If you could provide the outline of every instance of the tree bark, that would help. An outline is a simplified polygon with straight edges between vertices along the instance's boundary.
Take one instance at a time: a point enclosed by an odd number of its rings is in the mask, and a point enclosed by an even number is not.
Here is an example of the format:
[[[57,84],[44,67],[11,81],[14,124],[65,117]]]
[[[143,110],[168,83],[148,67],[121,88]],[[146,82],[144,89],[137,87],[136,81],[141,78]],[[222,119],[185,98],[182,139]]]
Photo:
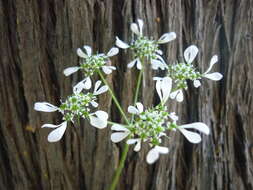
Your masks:
[[[252,128],[253,120],[253,64],[253,2],[249,0],[135,0],[74,0],[43,0],[38,1],[24,0],[0,0],[0,154],[0,189],[51,189],[55,190],[62,189],[103,190],[107,189],[112,179],[113,173],[118,164],[123,144],[113,144],[110,140],[110,127],[99,131],[83,120],[80,126],[69,125],[63,139],[57,143],[48,143],[46,138],[49,130],[39,128],[44,123],[61,123],[61,116],[54,113],[39,113],[32,108],[36,101],[46,101],[57,105],[71,93],[73,85],[83,78],[77,74],[67,78],[61,73],[65,68],[79,64],[76,49],[86,44],[92,46],[94,51],[105,52],[114,45],[116,35],[128,43],[131,39],[130,23],[141,17],[145,23],[144,33],[157,39],[165,32],[173,31],[177,33],[177,40],[162,46],[168,63],[183,59],[183,51],[188,45],[195,44],[200,48],[196,65],[202,73],[207,69],[212,55],[219,54],[219,63],[213,70],[223,73],[224,78],[218,82],[202,81],[202,86],[198,89],[193,88],[191,84],[185,95],[186,101],[181,104],[169,103],[170,111],[176,111],[182,119],[182,124],[197,121],[205,122],[211,129],[211,135],[203,137],[202,143],[195,145],[188,143],[179,133],[170,133],[171,139],[165,143],[170,149],[169,155],[161,156],[157,164],[149,165],[144,161],[149,146],[144,146],[141,152],[137,154],[130,150],[118,189],[123,190],[203,190],[214,190],[218,189],[229,190],[253,190],[253,132]],[[132,102],[136,81],[137,71],[127,69],[126,65],[132,59],[128,51],[120,51],[120,55],[112,59],[112,64],[118,69],[107,78],[116,93],[125,110]],[[165,73],[152,72],[148,66],[145,75],[145,86],[142,90],[142,100],[146,106],[158,101],[152,77]],[[121,118],[108,93],[100,98],[101,109],[109,112],[111,120],[120,122]]]

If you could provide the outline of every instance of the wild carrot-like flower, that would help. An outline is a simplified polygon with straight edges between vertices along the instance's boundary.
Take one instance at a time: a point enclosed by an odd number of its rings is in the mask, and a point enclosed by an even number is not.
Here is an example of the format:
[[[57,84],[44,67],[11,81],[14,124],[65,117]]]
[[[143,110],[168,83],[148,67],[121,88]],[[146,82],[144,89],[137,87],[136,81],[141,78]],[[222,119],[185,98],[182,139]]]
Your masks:
[[[80,65],[81,66],[70,67],[65,69],[63,72],[65,76],[68,76],[80,70],[83,72],[86,77],[83,81],[83,82],[87,82],[89,85],[90,81],[90,76],[91,76],[96,72],[101,69],[102,69],[105,74],[111,74],[113,70],[116,70],[116,67],[108,65],[108,64],[110,61],[110,57],[111,57],[118,54],[119,50],[119,49],[115,47],[111,48],[107,54],[99,53],[101,54],[92,54],[92,50],[90,46],[85,45],[83,48],[86,52],[86,53],[80,48],[77,49],[77,55],[81,58],[82,58]],[[85,83],[83,84],[86,85]]]
[[[112,133],[111,140],[116,143],[121,141],[126,138],[128,138],[126,143],[135,145],[134,147],[134,151],[140,151],[142,142],[148,142],[152,149],[147,153],[146,161],[150,164],[154,163],[158,159],[160,154],[167,154],[169,151],[167,147],[162,147],[161,145],[163,136],[169,138],[166,132],[172,130],[179,130],[190,142],[195,143],[199,143],[201,140],[200,134],[187,130],[189,128],[195,129],[206,134],[209,134],[209,128],[203,123],[199,122],[183,125],[177,125],[176,122],[178,118],[174,112],[169,113],[165,104],[170,95],[171,88],[172,82],[171,78],[166,77],[156,82],[156,90],[160,98],[161,103],[154,107],[144,110],[144,106],[139,102],[136,103],[136,106],[128,106],[128,112],[135,115],[134,120],[131,124],[127,126],[125,125],[115,124],[112,126],[112,130],[117,132]]]
[[[101,129],[106,127],[107,125],[108,114],[105,112],[100,110],[93,113],[90,106],[97,107],[99,103],[96,102],[97,98],[96,96],[105,92],[108,90],[108,86],[104,86],[100,87],[102,81],[97,81],[94,89],[93,94],[89,92],[85,93],[80,92],[87,87],[78,83],[73,89],[74,94],[68,97],[64,103],[63,101],[59,107],[58,107],[46,102],[39,102],[35,103],[34,108],[37,111],[48,112],[52,112],[59,111],[63,116],[63,121],[60,125],[46,124],[43,125],[42,128],[54,128],[54,130],[48,134],[48,142],[55,142],[59,141],[62,137],[65,131],[67,126],[67,122],[72,122],[73,124],[76,117],[77,119],[81,118],[85,119],[86,118],[89,120],[91,125],[97,128]],[[90,86],[91,88],[91,83]]]
[[[198,88],[201,84],[200,79],[204,77],[205,78],[216,81],[221,80],[223,76],[219,72],[209,73],[213,66],[218,61],[218,57],[219,56],[215,55],[211,58],[210,65],[206,72],[202,74],[196,70],[196,68],[191,64],[194,60],[198,53],[198,48],[194,45],[190,45],[184,52],[184,56],[185,62],[178,63],[169,65],[167,68],[168,72],[168,76],[171,77],[175,85],[173,91],[170,95],[170,99],[175,99],[175,97],[178,102],[183,102],[183,89],[187,90],[188,86],[187,85],[187,80],[189,80],[193,81],[194,87]],[[162,79],[158,77],[154,77],[154,80],[160,80]]]
[[[149,38],[143,35],[143,27],[144,23],[141,19],[137,19],[137,23],[132,23],[130,27],[131,31],[137,36],[135,40],[134,40],[129,44],[126,43],[122,41],[117,37],[116,38],[116,44],[119,48],[126,49],[130,48],[129,49],[133,50],[134,56],[134,60],[127,64],[128,68],[132,68],[135,64],[137,68],[137,69],[141,70],[143,66],[141,60],[146,59],[151,62],[152,68],[152,69],[156,70],[159,68],[163,70],[168,67],[167,66],[167,65],[161,56],[162,55],[162,51],[158,48],[158,45],[161,44],[167,43],[175,39],[177,35],[173,32],[163,34],[157,41]]]

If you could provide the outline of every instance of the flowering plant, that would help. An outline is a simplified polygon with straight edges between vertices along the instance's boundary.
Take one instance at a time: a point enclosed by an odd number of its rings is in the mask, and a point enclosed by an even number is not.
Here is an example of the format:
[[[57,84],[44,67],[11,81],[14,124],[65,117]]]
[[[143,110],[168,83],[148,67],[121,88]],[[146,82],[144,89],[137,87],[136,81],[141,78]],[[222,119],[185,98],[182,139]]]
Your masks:
[[[140,69],[133,104],[128,106],[127,112],[132,116],[128,117],[108,84],[101,70],[106,74],[110,74],[117,68],[111,65],[110,58],[118,54],[119,49],[115,47],[111,48],[108,53],[92,54],[92,48],[86,45],[77,49],[77,54],[81,59],[80,65],[68,68],[63,71],[64,75],[68,76],[80,70],[84,74],[84,79],[76,84],[73,88],[73,94],[70,96],[58,107],[46,102],[37,102],[34,106],[34,110],[45,112],[52,112],[59,111],[63,116],[63,122],[59,125],[45,124],[41,127],[53,128],[48,137],[48,142],[55,142],[61,139],[66,129],[68,122],[75,123],[76,119],[85,119],[89,120],[90,124],[96,128],[103,129],[109,124],[112,130],[111,141],[117,143],[125,140],[125,145],[120,162],[120,166],[116,171],[113,181],[110,187],[111,190],[115,189],[129,149],[129,145],[134,145],[133,151],[139,152],[144,143],[150,147],[146,157],[147,164],[152,164],[158,160],[160,154],[165,154],[169,153],[169,149],[163,145],[163,138],[169,138],[170,131],[179,132],[191,143],[197,143],[201,142],[201,136],[196,131],[201,132],[207,135],[210,133],[209,127],[205,124],[201,122],[179,125],[178,122],[179,118],[173,110],[169,110],[167,106],[168,98],[175,99],[179,102],[183,102],[183,90],[187,90],[187,81],[193,81],[193,85],[197,88],[201,86],[200,79],[206,78],[217,81],[222,79],[222,74],[217,72],[209,73],[213,66],[218,60],[218,56],[214,55],[211,59],[209,68],[202,75],[192,64],[198,53],[198,48],[194,45],[189,46],[184,52],[184,61],[173,63],[175,64],[167,64],[163,57],[163,52],[159,49],[158,45],[170,42],[176,38],[176,34],[173,32],[165,33],[157,40],[143,36],[143,21],[138,18],[137,23],[132,23],[130,28],[134,35],[131,43],[127,44],[116,37],[116,44],[119,48],[132,50],[134,60],[127,64],[128,69],[136,66],[139,71]],[[166,71],[166,77],[154,77],[155,84],[155,88],[160,100],[159,104],[145,108],[138,98],[144,68],[149,62],[152,69],[156,70],[160,69]],[[98,107],[97,96],[105,92],[108,91],[124,119],[124,123],[119,123],[108,121],[109,116],[105,111],[99,110],[95,111]],[[96,81],[93,92],[86,92],[92,88],[92,76],[97,73],[101,80]],[[102,82],[105,84],[100,88]],[[195,129],[192,131],[188,129]]]

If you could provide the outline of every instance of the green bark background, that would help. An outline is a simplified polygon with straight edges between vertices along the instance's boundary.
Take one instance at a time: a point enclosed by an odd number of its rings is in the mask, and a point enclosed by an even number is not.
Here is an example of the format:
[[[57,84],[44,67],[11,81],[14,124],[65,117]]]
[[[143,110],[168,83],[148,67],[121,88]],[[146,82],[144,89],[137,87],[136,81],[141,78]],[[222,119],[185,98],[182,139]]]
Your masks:
[[[64,68],[79,64],[75,50],[85,44],[92,46],[95,51],[104,52],[114,45],[116,35],[126,41],[131,41],[130,23],[141,17],[145,23],[144,33],[157,38],[165,32],[173,31],[177,33],[177,40],[162,46],[168,63],[182,59],[183,50],[189,45],[195,44],[201,49],[195,63],[202,73],[207,69],[212,55],[219,54],[219,64],[213,69],[225,75],[221,82],[203,81],[200,89],[194,89],[191,83],[184,104],[174,104],[169,105],[171,111],[176,111],[182,119],[182,124],[201,120],[211,127],[211,136],[203,136],[203,142],[197,145],[191,145],[180,133],[171,133],[171,139],[164,142],[170,149],[169,155],[162,156],[155,165],[146,165],[145,158],[148,148],[146,145],[138,155],[130,151],[118,190],[214,190],[218,189],[229,190],[248,190],[253,189],[252,145],[253,141],[253,97],[253,0],[83,0],[0,0],[0,189],[37,189],[70,190],[74,189],[91,190],[104,190],[109,186],[114,170],[117,166],[122,148],[122,144],[111,144],[110,139],[111,129],[97,130],[84,121],[78,127],[69,126],[62,140],[58,143],[49,144],[46,140],[49,130],[39,128],[44,123],[61,123],[61,116],[54,113],[40,113],[33,110],[34,103],[38,101],[47,101],[56,105],[70,93],[73,85],[83,77],[79,73],[67,78],[62,73]],[[112,59],[112,64],[119,69],[107,78],[115,90],[119,99],[126,109],[132,100],[137,74],[134,70],[128,70],[125,65],[132,59],[126,51],[121,51],[119,56]],[[158,101],[153,86],[152,76],[159,75],[148,67],[145,73],[146,88],[142,90],[142,100],[146,106]],[[120,121],[120,116],[108,94],[100,98],[101,109],[109,111],[111,120]]]

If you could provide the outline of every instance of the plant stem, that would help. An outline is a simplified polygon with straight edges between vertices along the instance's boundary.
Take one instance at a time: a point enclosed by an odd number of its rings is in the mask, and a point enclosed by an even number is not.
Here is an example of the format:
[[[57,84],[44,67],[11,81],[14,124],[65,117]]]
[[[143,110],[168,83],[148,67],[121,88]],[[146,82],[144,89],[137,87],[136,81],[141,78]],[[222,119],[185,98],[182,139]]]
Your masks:
[[[101,72],[102,71],[98,71],[98,73],[100,77],[104,84],[108,86],[109,90],[109,92],[111,95],[114,102],[119,110],[125,121],[129,126],[130,123],[127,117],[119,103],[110,86],[109,85]]]
[[[119,165],[114,175],[113,180],[109,188],[109,190],[115,190],[119,180],[119,178],[124,167],[125,161],[127,157],[127,154],[129,150],[129,146],[126,142],[124,145],[122,154],[120,160]],[[138,97],[141,81],[142,76],[143,72],[143,70],[141,70],[138,77],[136,89],[134,99],[134,105],[136,104]],[[134,118],[132,115],[131,122],[132,123]]]
[[[141,81],[143,73],[143,68],[139,73],[137,81],[137,83],[134,99],[134,105],[135,105],[138,99],[139,92],[140,88]],[[134,115],[132,115],[131,122],[132,124],[134,117]]]

